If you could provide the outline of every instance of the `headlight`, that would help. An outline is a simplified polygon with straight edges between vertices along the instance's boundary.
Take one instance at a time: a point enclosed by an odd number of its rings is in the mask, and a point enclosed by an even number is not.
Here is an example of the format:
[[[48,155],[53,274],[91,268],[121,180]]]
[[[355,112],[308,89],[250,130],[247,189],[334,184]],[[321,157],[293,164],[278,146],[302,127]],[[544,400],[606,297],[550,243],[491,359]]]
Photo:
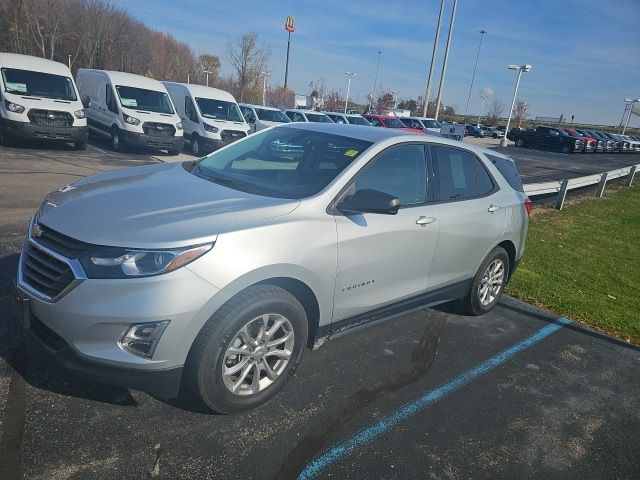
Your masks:
[[[204,123],[204,130],[211,133],[218,133],[219,129],[217,127]]]
[[[81,119],[85,118],[85,114],[84,110],[77,110],[79,111],[75,111],[74,114],[76,118]]]
[[[157,275],[170,272],[190,263],[210,250],[214,244],[210,243],[204,245],[166,250],[149,250],[129,249],[114,247],[101,247],[86,257],[80,259],[88,278],[121,278]]]
[[[25,107],[21,105],[5,100],[5,108],[9,111],[13,112],[14,113],[22,113],[25,111]]]
[[[180,122],[179,121],[176,125],[177,130],[182,130],[183,128],[183,124]]]
[[[123,117],[125,122],[132,125],[138,125],[140,124],[140,120],[134,117],[127,115],[123,113]]]

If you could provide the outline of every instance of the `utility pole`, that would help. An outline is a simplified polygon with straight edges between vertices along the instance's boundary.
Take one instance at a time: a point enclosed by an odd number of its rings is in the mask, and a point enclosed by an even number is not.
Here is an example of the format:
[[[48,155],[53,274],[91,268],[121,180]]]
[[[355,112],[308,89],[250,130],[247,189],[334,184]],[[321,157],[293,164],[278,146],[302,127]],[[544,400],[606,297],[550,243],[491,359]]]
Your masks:
[[[488,33],[483,29],[479,30],[480,35],[480,39],[478,48],[474,67],[472,77],[471,84],[469,90],[468,97],[466,105],[464,114],[465,122],[467,116],[469,104],[475,78],[476,71],[481,47],[484,35],[484,34]],[[484,103],[484,96],[483,101]]]
[[[434,117],[437,121],[438,118],[441,100],[444,87],[444,82],[446,74],[447,63],[453,31],[456,10],[457,4],[457,0],[454,0],[453,5],[449,29],[443,65],[437,97],[436,102],[436,109]]]
[[[286,59],[285,73],[284,86],[285,91],[288,85],[288,69],[289,63],[290,47],[291,33],[295,31],[294,17],[288,15],[285,25],[285,29],[288,33],[288,37]]]
[[[372,107],[375,98],[376,92],[377,83],[379,70],[381,54],[381,50],[379,50],[378,53],[378,57],[376,71],[374,79],[374,84],[371,97],[371,101]]]
[[[478,116],[478,125],[482,124],[481,123],[481,121],[482,113],[486,96],[485,95],[481,95],[478,97],[482,98],[482,100],[480,112]],[[466,118],[466,113],[465,116]]]
[[[441,24],[444,8],[444,0],[441,0],[441,2],[437,24],[434,42],[431,63],[427,83],[424,101],[423,113],[423,117],[427,117],[427,111],[430,100],[431,91],[432,75],[434,70],[439,40],[440,30]]]
[[[345,102],[344,112],[345,114],[347,113],[348,103],[350,91],[350,87],[352,76],[356,76],[358,74],[354,72],[344,72],[346,73],[344,74],[348,76],[348,85]]]
[[[190,72],[187,76],[187,83],[190,84],[190,79],[191,75]]]

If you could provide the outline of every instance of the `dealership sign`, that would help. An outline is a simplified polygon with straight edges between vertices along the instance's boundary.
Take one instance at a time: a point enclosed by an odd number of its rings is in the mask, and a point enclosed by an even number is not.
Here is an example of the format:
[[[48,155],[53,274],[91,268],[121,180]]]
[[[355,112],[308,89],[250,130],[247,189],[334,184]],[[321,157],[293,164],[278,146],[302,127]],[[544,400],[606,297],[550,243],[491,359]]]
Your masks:
[[[465,124],[445,124],[441,127],[440,134],[441,137],[455,140],[462,141],[464,136]]]
[[[294,17],[292,16],[288,16],[286,20],[285,26],[285,30],[291,33],[292,32],[295,30],[294,21]]]

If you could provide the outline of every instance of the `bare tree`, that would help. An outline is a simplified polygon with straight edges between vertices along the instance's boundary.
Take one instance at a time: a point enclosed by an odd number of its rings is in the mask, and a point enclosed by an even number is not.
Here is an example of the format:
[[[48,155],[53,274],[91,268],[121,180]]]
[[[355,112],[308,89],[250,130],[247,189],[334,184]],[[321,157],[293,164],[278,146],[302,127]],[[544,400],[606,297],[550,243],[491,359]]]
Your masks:
[[[385,89],[375,101],[374,108],[378,114],[385,114],[389,112],[393,108],[394,104],[394,97],[393,93],[389,90]]]
[[[220,59],[218,56],[210,54],[202,54],[198,57],[197,64],[197,70],[199,83],[204,84],[206,79],[206,72],[210,72],[209,75],[210,84],[216,84],[218,80],[219,71],[220,67]]]
[[[293,107],[294,101],[294,92],[289,89],[285,89],[283,86],[279,85],[274,89],[270,87],[265,91],[266,102],[269,106],[282,109],[287,108]]]
[[[25,3],[27,20],[32,39],[36,46],[40,55],[44,58],[54,59],[56,44],[62,33],[60,28],[63,18],[63,0],[30,0]]]
[[[270,50],[266,47],[260,47],[258,44],[258,34],[255,32],[247,32],[234,42],[228,42],[226,49],[226,57],[236,71],[237,95],[240,102],[244,101],[245,93],[249,90],[255,90],[260,82],[260,72],[265,71],[270,54]]]
[[[514,121],[518,122],[518,127],[522,126],[521,125],[522,121],[526,119],[528,115],[527,111],[528,107],[528,102],[521,100],[517,100],[514,107],[513,114]]]
[[[337,90],[333,90],[326,94],[324,104],[324,108],[329,111],[343,111],[345,104],[345,99],[339,89]]]
[[[498,121],[502,116],[505,109],[504,103],[500,99],[496,98],[489,104],[485,117],[485,122],[491,126],[496,125]]]

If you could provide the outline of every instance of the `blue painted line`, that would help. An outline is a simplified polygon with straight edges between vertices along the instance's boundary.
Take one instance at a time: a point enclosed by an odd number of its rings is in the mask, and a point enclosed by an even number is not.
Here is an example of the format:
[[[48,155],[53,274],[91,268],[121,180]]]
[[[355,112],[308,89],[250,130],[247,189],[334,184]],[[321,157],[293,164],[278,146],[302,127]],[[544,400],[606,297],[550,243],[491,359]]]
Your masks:
[[[313,478],[330,465],[341,460],[359,448],[379,437],[394,427],[435,403],[447,395],[467,384],[498,366],[572,322],[568,319],[563,317],[544,327],[534,334],[464,372],[448,382],[428,392],[414,401],[404,406],[370,426],[363,429],[350,438],[334,446],[307,465],[298,478],[304,480]]]
[[[103,154],[106,154],[107,152],[99,148],[92,145],[91,147],[97,151]]]

